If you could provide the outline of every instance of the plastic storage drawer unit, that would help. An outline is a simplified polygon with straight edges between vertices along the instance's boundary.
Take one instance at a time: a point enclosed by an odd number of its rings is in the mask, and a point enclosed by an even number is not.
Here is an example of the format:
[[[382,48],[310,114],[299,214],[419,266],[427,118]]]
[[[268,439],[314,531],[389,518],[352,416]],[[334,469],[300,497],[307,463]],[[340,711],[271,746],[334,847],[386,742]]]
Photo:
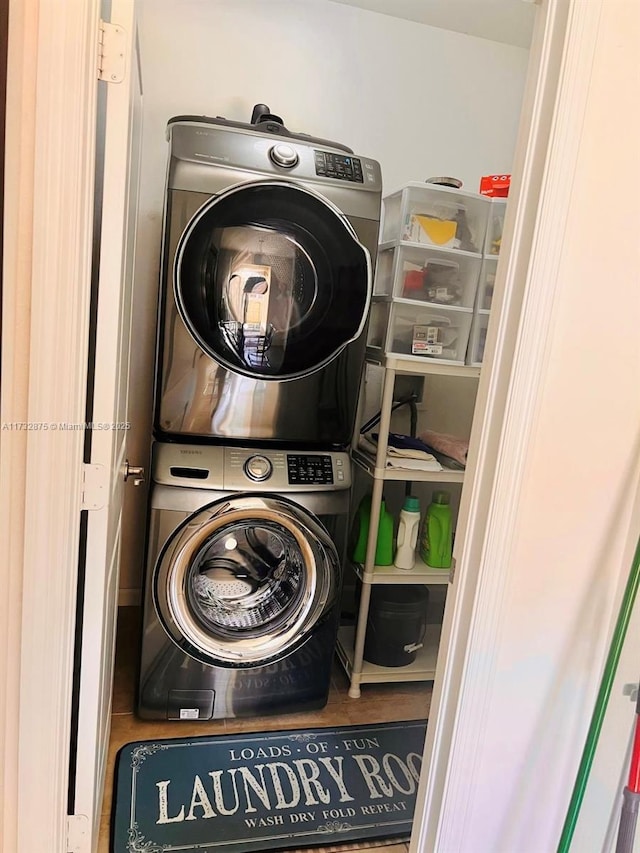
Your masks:
[[[485,257],[482,263],[482,268],[478,288],[476,309],[480,310],[486,310],[491,310],[498,260],[498,256],[494,257]]]
[[[486,234],[488,204],[485,197],[440,186],[412,182],[396,193],[385,198],[382,231],[382,243],[399,238],[402,242],[456,249],[474,253],[482,253]]]
[[[485,255],[492,255],[496,256],[500,254],[501,243],[507,204],[507,199],[498,198],[490,200],[487,233],[484,251]]]
[[[464,364],[473,314],[470,310],[423,305],[407,300],[394,300],[391,307],[391,313],[385,349],[386,354],[407,355],[418,358],[433,358],[456,364]]]
[[[390,299],[378,299],[374,297],[370,309],[367,337],[367,347],[380,351],[380,355],[384,352],[388,328],[391,303]]]
[[[483,362],[487,331],[490,315],[490,311],[480,311],[474,314],[467,355],[467,364],[474,366],[479,366]]]
[[[443,250],[433,246],[418,246],[400,245],[387,247],[383,244],[380,250],[374,293],[447,306],[473,308],[482,260],[480,256],[449,250]]]

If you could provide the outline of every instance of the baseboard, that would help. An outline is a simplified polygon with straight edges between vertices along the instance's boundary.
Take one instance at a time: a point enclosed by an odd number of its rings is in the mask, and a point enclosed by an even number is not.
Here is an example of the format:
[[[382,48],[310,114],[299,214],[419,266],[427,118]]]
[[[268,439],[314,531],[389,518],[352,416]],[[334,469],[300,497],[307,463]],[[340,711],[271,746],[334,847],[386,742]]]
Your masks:
[[[141,602],[141,590],[136,588],[120,588],[118,595],[118,607],[140,606]]]

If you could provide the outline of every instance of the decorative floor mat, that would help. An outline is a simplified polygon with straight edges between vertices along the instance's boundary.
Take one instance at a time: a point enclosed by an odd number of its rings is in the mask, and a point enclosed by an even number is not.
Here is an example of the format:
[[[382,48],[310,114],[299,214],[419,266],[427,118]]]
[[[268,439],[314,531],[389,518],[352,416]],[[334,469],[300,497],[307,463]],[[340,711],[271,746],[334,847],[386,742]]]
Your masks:
[[[387,853],[384,848],[395,847],[396,851],[401,844],[403,850],[408,849],[409,839],[407,835],[400,838],[393,838],[380,840],[372,839],[360,842],[335,845],[331,844],[316,848],[305,847],[290,851],[288,853],[350,853],[354,851],[364,850],[368,852],[374,849],[380,849],[380,853]]]
[[[118,754],[114,799],[115,809],[111,853],[214,853],[260,853],[410,836],[426,728],[425,721],[265,732],[129,743]]]

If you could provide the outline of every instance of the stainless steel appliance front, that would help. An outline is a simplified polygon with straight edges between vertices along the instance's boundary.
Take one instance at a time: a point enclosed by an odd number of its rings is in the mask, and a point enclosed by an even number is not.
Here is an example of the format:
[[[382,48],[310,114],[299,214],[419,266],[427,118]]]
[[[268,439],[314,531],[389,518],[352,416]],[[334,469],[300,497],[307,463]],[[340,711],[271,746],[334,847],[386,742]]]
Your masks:
[[[326,701],[337,628],[340,591],[348,515],[349,479],[346,453],[311,453],[155,444],[154,455],[138,706],[141,717],[169,719],[206,719],[283,712],[321,707]]]
[[[159,438],[293,443],[309,445],[347,445],[351,437],[365,345],[364,329],[371,291],[371,257],[376,257],[381,187],[378,163],[356,158],[362,181],[355,181],[355,164],[349,180],[327,172],[327,160],[320,169],[318,157],[350,159],[296,140],[287,145],[298,160],[292,165],[279,166],[273,152],[274,139],[267,134],[243,133],[236,129],[177,122],[171,125],[171,145],[165,213],[157,367],[155,432]]]

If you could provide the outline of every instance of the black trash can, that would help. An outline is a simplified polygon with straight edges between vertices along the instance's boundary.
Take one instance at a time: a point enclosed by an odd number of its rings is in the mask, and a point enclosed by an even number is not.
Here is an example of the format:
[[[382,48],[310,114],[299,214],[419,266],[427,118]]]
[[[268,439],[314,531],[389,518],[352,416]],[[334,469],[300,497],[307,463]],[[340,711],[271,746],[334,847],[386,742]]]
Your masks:
[[[364,652],[364,659],[370,663],[392,667],[404,666],[413,662],[423,642],[426,628],[429,596],[427,587],[418,585],[379,585],[372,588]]]

